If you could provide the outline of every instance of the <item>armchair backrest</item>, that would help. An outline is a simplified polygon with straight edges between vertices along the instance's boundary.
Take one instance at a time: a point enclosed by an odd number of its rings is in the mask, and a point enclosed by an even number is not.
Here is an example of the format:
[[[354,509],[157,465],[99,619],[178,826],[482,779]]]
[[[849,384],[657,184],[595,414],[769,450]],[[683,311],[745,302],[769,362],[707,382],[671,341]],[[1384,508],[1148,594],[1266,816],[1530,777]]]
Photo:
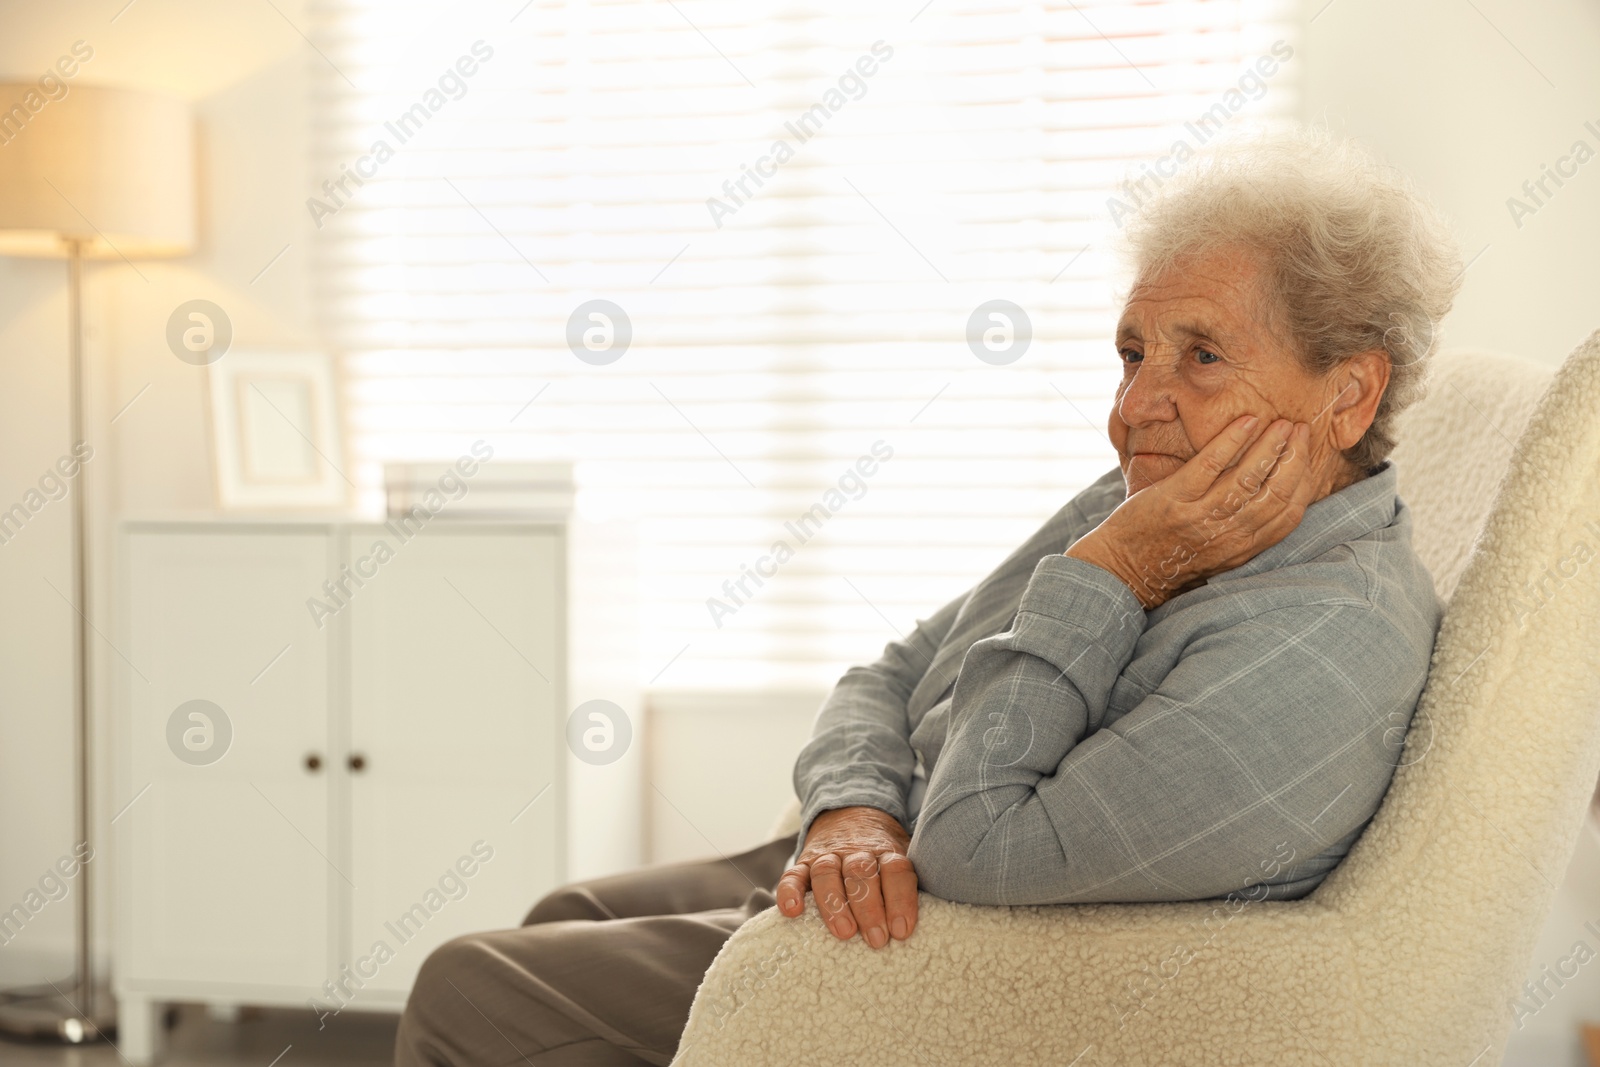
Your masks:
[[[1402,414],[1393,459],[1398,472],[1399,492],[1413,515],[1413,546],[1429,570],[1442,601],[1449,602],[1485,522],[1515,445],[1553,376],[1553,367],[1507,356],[1458,350],[1438,354],[1426,396]]]
[[[1372,1000],[1396,1007],[1398,1028],[1449,1016],[1439,1005],[1470,1005],[1507,1023],[1536,940],[1578,838],[1600,767],[1600,333],[1594,334],[1552,375],[1515,359],[1460,353],[1442,358],[1429,396],[1405,425],[1396,458],[1402,497],[1414,510],[1418,547],[1447,606],[1429,677],[1385,802],[1353,850],[1310,898],[1344,926]],[[1404,961],[1433,960],[1425,977]]]

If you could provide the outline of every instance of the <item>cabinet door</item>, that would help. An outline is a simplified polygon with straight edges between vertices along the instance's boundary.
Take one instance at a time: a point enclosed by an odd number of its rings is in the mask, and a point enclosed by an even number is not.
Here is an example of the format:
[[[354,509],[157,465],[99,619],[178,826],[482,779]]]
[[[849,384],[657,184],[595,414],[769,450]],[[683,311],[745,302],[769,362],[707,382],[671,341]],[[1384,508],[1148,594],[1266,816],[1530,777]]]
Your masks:
[[[352,571],[365,581],[350,599],[350,753],[361,757],[362,769],[349,771],[353,881],[349,959],[369,988],[404,995],[430,949],[461,932],[516,926],[537,897],[555,886],[560,875],[564,753],[559,751],[564,678],[563,540],[559,527],[450,527],[436,523],[403,542],[390,527],[351,528],[346,551]]]
[[[332,555],[332,535],[316,528],[266,532],[258,528],[189,532],[173,527],[130,530],[126,536],[128,696],[121,795],[112,831],[119,854],[119,967],[125,980],[291,990],[296,996],[314,993],[331,972],[330,902],[343,877],[329,859],[329,776],[306,768],[307,753],[327,754],[328,662],[326,638],[311,622],[304,600],[317,593]],[[173,722],[174,712],[194,700],[210,701],[222,714],[191,708]]]

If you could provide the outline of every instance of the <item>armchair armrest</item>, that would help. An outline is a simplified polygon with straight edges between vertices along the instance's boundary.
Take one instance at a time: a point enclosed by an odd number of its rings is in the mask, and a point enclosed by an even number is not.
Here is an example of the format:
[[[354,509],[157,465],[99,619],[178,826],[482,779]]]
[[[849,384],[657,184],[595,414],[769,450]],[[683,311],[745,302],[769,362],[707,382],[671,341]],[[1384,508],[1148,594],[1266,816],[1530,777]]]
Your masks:
[[[922,894],[914,936],[875,952],[858,938],[842,943],[826,931],[809,897],[805,915],[791,921],[770,908],[744,925],[723,947],[700,985],[674,1067],[752,1067],[759,1065],[850,1067],[975,1065],[1234,1063],[1241,1046],[1262,1049],[1262,1062],[1329,1062],[1360,1063],[1364,1034],[1376,1022],[1356,1017],[1355,968],[1337,916],[1313,901],[1255,902],[1243,898],[1179,904],[1078,905],[1006,908],[957,904]]]

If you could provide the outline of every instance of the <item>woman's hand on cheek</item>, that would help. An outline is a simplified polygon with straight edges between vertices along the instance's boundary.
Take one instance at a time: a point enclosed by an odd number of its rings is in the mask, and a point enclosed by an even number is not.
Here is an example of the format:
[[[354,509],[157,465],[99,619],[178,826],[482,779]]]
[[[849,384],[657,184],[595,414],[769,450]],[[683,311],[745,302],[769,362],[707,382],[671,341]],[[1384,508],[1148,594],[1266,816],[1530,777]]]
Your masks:
[[[1316,481],[1309,453],[1310,425],[1278,418],[1257,436],[1254,416],[1236,418],[1172,475],[1130,496],[1104,522],[1074,543],[1065,554],[1097,565],[1121,578],[1148,611],[1214,575],[1236,568],[1288,535],[1297,525],[1314,496]]]

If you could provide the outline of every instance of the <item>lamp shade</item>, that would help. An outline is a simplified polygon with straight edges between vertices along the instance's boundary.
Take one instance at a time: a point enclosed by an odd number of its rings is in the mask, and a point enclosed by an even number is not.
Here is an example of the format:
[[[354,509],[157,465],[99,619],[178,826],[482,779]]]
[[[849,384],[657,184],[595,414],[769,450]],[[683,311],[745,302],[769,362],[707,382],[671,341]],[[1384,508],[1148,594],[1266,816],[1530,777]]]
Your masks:
[[[37,82],[0,82],[0,255],[64,256],[76,241],[83,256],[96,258],[171,256],[191,251],[195,237],[195,163],[192,116],[187,101],[140,90],[72,85],[56,100],[45,95]]]

